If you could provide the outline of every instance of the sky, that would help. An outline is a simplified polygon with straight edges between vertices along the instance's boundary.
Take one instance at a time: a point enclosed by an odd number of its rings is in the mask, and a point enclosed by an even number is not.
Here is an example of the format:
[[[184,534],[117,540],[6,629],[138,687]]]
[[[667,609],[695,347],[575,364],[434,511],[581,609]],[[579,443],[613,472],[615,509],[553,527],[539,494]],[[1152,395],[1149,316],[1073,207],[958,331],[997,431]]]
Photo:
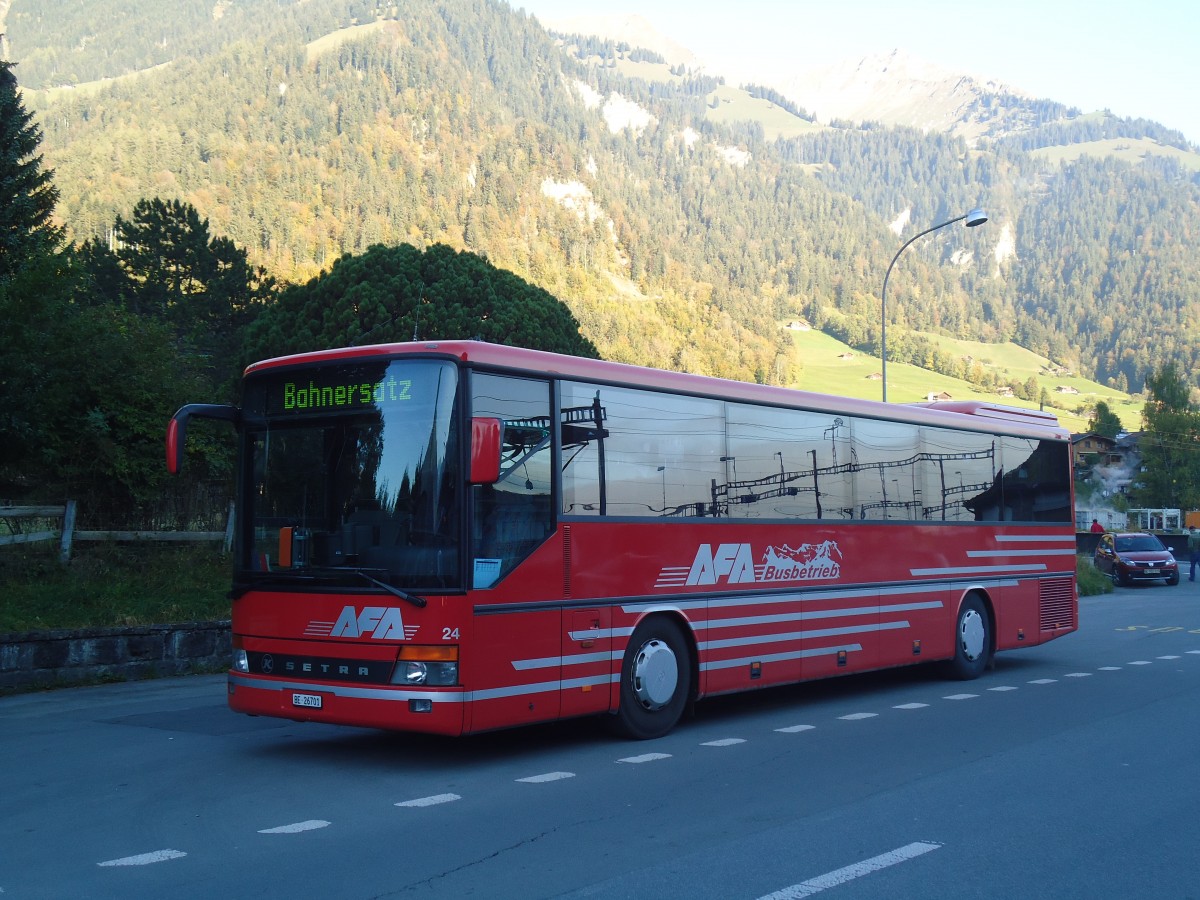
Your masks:
[[[1088,0],[1006,0],[1002,3],[973,3],[968,0],[922,0],[908,4],[870,0],[513,0],[509,4],[543,20],[576,15],[639,14],[667,37],[691,50],[715,71],[736,82],[752,74],[797,71],[831,62],[900,50],[953,71],[995,79],[1039,99],[1050,99],[1088,112],[1106,108],[1118,116],[1150,119],[1182,132],[1191,143],[1200,144],[1200,5],[1196,0]]]

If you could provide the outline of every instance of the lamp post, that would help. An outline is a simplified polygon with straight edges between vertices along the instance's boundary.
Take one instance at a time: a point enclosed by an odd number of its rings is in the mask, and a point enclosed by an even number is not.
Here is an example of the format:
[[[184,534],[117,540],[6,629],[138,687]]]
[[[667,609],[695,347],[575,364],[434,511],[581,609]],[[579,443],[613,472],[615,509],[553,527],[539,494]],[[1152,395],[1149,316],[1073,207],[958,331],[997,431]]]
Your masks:
[[[911,238],[902,245],[892,259],[885,274],[881,298],[881,324],[882,398],[883,402],[887,402],[887,379],[886,324],[886,297],[887,285],[891,270],[902,252],[910,245],[918,239],[934,231],[957,222],[965,220],[966,227],[974,227],[985,223],[988,219],[986,212],[981,208],[975,208],[965,214],[933,226],[922,231]]]

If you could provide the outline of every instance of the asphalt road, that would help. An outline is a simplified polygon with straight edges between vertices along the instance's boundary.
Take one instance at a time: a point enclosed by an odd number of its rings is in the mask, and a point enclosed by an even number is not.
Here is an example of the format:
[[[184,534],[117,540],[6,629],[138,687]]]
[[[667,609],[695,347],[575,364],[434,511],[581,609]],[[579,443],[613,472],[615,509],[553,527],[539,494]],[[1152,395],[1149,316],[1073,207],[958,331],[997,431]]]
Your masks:
[[[593,720],[453,740],[255,719],[232,714],[224,706],[224,678],[205,676],[67,690],[0,699],[0,898],[251,897],[603,897],[981,897],[1200,897],[1200,588],[1185,581],[1177,587],[1137,586],[1081,601],[1082,630],[1054,643],[1000,656],[994,669],[975,682],[946,682],[922,667],[710,700],[668,737],[651,743],[616,740]]]

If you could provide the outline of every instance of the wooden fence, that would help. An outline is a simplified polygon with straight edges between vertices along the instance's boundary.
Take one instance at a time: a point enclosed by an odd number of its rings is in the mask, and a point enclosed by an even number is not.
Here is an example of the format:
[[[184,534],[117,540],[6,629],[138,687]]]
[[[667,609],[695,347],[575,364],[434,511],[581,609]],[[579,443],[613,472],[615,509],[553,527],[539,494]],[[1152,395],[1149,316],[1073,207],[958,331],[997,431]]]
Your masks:
[[[76,530],[76,501],[68,501],[64,506],[0,506],[0,518],[7,523],[10,534],[0,536],[0,546],[14,544],[39,542],[58,539],[60,543],[59,561],[66,563],[70,558],[72,546],[75,541],[224,541],[224,550],[228,553],[232,546],[234,530],[234,505],[230,502],[225,531],[202,531],[194,532],[176,531]],[[61,521],[61,528],[23,533],[21,522],[28,519],[57,519]]]

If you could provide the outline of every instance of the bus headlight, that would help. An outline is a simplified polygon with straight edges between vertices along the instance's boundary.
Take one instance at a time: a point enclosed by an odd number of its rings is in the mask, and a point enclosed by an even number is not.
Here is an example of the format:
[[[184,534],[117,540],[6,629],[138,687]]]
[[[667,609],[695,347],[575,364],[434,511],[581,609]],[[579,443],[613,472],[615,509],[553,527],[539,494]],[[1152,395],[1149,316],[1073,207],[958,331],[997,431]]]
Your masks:
[[[411,685],[420,685],[441,686],[452,685],[457,682],[457,662],[405,662],[403,674],[403,683]]]
[[[249,673],[248,655],[244,649],[234,649],[232,653],[232,669],[237,672],[242,673]]]
[[[427,646],[417,645],[400,648],[397,663],[391,680],[391,684],[417,686],[445,686],[458,684],[458,646]]]

